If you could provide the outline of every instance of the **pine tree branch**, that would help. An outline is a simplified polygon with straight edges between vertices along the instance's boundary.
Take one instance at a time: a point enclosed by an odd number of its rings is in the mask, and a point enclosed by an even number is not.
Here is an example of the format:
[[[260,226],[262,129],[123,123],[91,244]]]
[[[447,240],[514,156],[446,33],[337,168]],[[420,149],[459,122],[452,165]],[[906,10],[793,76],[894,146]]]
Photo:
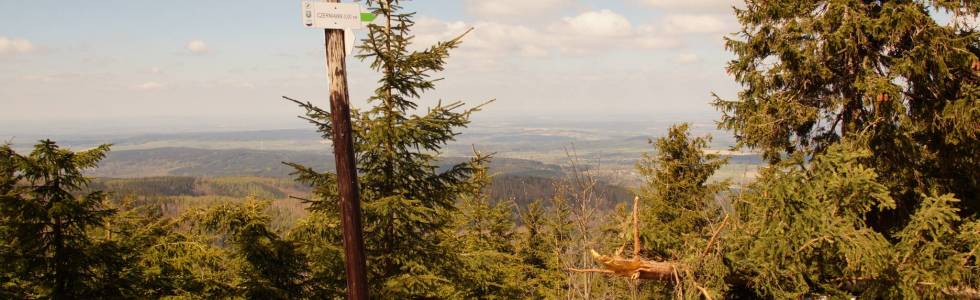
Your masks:
[[[691,280],[692,284],[705,296],[705,298],[709,300],[713,300],[713,299],[705,288],[698,284],[694,277],[686,267],[684,270],[685,272]],[[726,219],[727,221],[727,217],[726,215]]]
[[[712,247],[717,237],[723,228],[726,226],[729,219],[729,215],[727,213],[721,223],[721,224],[715,231],[712,235],[707,245],[704,250],[701,254],[700,256],[701,258],[705,257]]]
[[[569,268],[568,270],[573,272],[586,273],[605,273],[610,274],[615,273],[614,271],[605,269],[598,269],[594,268],[590,269],[583,269]]]
[[[671,273],[672,273],[674,279],[675,285],[675,291],[677,292],[678,298],[683,298],[684,293],[683,289],[683,285],[680,284],[681,280],[679,275],[676,270],[675,268]]]
[[[638,208],[639,196],[635,196],[634,201],[632,215],[633,226],[634,250],[633,248],[634,255],[634,259],[639,259],[640,249],[640,238],[638,230]]]

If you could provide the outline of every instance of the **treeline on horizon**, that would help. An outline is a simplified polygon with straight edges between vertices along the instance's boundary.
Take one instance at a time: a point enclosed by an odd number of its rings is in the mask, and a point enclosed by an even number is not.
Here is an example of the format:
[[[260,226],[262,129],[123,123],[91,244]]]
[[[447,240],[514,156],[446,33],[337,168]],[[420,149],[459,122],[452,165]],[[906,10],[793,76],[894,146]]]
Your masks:
[[[980,3],[965,1],[746,1],[745,8],[734,10],[743,29],[726,40],[726,48],[735,54],[727,69],[743,87],[736,100],[716,98],[714,104],[721,112],[719,126],[734,133],[739,147],[762,152],[767,162],[753,182],[740,185],[710,179],[728,160],[705,151],[710,138],[691,136],[686,123],[673,126],[667,135],[651,141],[651,152],[636,165],[644,183],[636,191],[637,201],[603,209],[603,198],[587,175],[556,186],[561,191],[520,208],[510,201],[491,201],[487,195],[489,154],[475,153],[471,159],[443,168],[436,167],[439,150],[455,137],[481,107],[444,102],[417,113],[417,100],[439,80],[434,77],[462,37],[410,52],[413,14],[404,12],[398,0],[370,0],[365,3],[386,25],[368,24],[368,36],[358,47],[359,57],[381,74],[369,109],[352,112],[360,184],[370,296],[379,299],[575,299],[670,298],[703,299],[906,298],[911,299],[980,298],[980,100],[980,34],[960,17],[980,16]],[[75,153],[46,140],[25,155],[0,146],[0,299],[177,298],[238,299],[339,299],[345,296],[344,264],[335,178],[331,172],[291,163],[296,181],[310,187],[303,200],[307,215],[293,224],[275,223],[270,201],[246,197],[168,215],[157,204],[134,197],[114,197],[93,187],[83,170],[95,168],[110,146]],[[326,137],[331,137],[330,112],[292,98],[304,111],[304,117]],[[939,24],[930,13],[945,11],[955,16],[949,25]],[[252,193],[250,186],[228,185],[227,190]],[[195,184],[173,179],[174,190]],[[111,182],[96,187],[112,190]]]
[[[268,200],[279,200],[308,194],[312,189],[308,186],[286,178],[262,177],[212,177],[162,176],[160,177],[114,178],[93,178],[81,192],[100,191],[112,192],[110,197],[123,198],[132,198],[138,201],[159,202],[178,202],[182,199],[194,198],[207,199],[244,199],[249,197]],[[586,170],[555,178],[494,173],[488,168],[490,174],[489,182],[482,192],[492,202],[511,201],[518,208],[525,208],[536,200],[553,198],[557,193],[565,193],[564,197],[572,197],[571,191],[562,187],[571,185],[573,181],[582,180],[589,182],[594,193],[605,200],[600,208],[608,209],[618,204],[629,201],[633,198],[633,192],[628,188],[605,183]]]

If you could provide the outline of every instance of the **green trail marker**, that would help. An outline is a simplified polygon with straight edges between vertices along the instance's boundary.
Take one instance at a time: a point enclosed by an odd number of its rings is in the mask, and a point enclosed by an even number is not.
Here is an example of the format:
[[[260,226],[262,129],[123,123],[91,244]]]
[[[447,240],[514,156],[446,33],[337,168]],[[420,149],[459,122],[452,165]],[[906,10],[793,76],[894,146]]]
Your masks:
[[[377,16],[371,13],[367,13],[363,12],[361,13],[360,14],[360,20],[363,22],[373,22],[376,18]]]

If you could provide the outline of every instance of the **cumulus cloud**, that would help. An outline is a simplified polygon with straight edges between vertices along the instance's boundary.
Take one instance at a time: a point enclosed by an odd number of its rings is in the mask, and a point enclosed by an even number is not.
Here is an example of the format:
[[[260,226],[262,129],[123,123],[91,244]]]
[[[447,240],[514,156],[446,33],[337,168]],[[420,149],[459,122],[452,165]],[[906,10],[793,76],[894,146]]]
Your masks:
[[[740,0],[634,0],[654,8],[665,10],[669,12],[701,12],[724,13],[732,13],[732,6],[740,7],[744,7],[744,1]]]
[[[445,21],[428,17],[420,17],[416,21],[414,46],[416,50],[434,44],[439,41],[449,40],[464,32],[471,27],[476,29],[463,39],[462,49],[453,53],[454,64],[458,64],[466,67],[483,69],[496,67],[500,59],[506,57],[544,57],[550,55],[552,50],[543,32],[526,26],[492,22],[478,22],[472,23],[457,21]]]
[[[651,25],[634,26],[626,17],[609,10],[585,11],[576,15],[555,20],[544,26],[529,26],[487,21],[479,21],[471,23],[459,21],[445,21],[428,17],[420,17],[417,21],[415,29],[417,46],[430,45],[438,41],[450,39],[472,27],[474,31],[464,38],[462,47],[464,51],[457,52],[458,56],[489,63],[498,58],[506,56],[535,57],[546,57],[559,53],[579,55],[611,50],[660,49],[677,47],[681,45],[678,39]]]
[[[161,83],[153,81],[148,81],[143,83],[132,86],[132,89],[136,90],[147,91],[158,90],[162,89],[166,86],[165,85]]]
[[[192,40],[186,44],[185,49],[191,53],[196,54],[202,54],[207,53],[210,51],[206,43],[202,40]]]
[[[465,3],[467,12],[476,16],[483,18],[507,18],[530,17],[537,17],[546,14],[552,14],[557,13],[570,6],[576,3],[574,0],[495,0],[491,1],[485,0],[466,0]]]
[[[721,17],[716,15],[700,14],[695,15],[691,14],[679,14],[666,16],[663,22],[664,30],[671,33],[713,33],[724,32],[730,27]]]
[[[0,36],[0,55],[10,55],[31,53],[37,50],[37,47],[30,41],[25,39],[19,38],[12,38],[4,36]]]
[[[591,11],[582,13],[576,16],[563,18],[561,23],[556,31],[565,31],[566,33],[584,35],[596,37],[620,37],[631,34],[632,28],[630,21],[623,16],[608,10],[601,10],[599,11]]]

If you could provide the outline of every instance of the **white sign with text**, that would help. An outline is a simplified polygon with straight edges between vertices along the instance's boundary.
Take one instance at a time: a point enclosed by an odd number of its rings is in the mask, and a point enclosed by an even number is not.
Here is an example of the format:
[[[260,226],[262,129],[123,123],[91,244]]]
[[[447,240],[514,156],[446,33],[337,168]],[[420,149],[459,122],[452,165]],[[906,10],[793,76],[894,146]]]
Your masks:
[[[362,28],[361,13],[360,5],[356,3],[336,3],[313,0],[304,0],[302,3],[302,13],[303,25],[309,28],[348,29],[358,29]]]

